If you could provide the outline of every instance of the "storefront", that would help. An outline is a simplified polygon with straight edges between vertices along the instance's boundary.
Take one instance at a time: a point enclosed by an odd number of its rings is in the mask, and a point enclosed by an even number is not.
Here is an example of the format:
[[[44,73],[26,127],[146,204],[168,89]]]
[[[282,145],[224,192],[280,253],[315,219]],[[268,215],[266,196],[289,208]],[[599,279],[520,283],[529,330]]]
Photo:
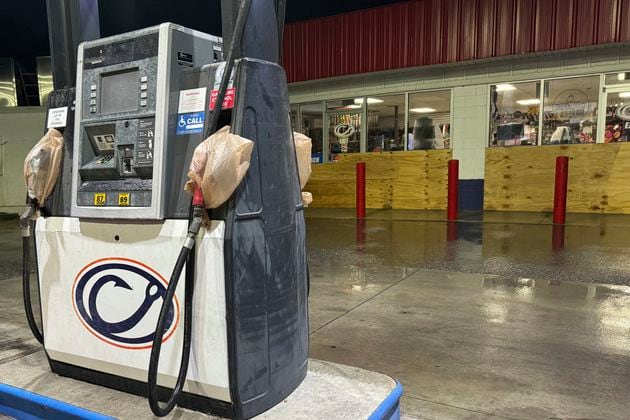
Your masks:
[[[485,85],[489,91],[488,103],[489,147],[625,142],[630,139],[630,71],[625,71],[502,83]],[[451,121],[458,118],[458,113],[451,113],[452,89],[442,89],[386,95],[374,95],[309,103],[294,103],[291,108],[294,128],[313,138],[313,163],[336,162],[341,154],[348,153],[446,149],[451,148]]]
[[[431,153],[440,149],[451,149],[453,158],[459,159],[463,208],[480,209],[483,204],[487,149],[525,147],[544,147],[629,142],[630,135],[630,44],[621,44],[616,46],[557,52],[553,54],[533,54],[467,63],[451,64],[399,70],[295,83],[290,85],[294,127],[314,139],[313,163],[333,163],[356,153]]]

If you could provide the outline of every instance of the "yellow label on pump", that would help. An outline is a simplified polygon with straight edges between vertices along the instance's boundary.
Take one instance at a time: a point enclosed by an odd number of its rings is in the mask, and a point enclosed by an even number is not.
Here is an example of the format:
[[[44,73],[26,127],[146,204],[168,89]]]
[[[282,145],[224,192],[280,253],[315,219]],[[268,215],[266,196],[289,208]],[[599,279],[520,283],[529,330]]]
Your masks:
[[[121,206],[129,206],[130,202],[130,193],[119,193],[118,198],[118,205]]]
[[[106,193],[95,193],[94,198],[94,205],[97,206],[104,206],[106,203]]]

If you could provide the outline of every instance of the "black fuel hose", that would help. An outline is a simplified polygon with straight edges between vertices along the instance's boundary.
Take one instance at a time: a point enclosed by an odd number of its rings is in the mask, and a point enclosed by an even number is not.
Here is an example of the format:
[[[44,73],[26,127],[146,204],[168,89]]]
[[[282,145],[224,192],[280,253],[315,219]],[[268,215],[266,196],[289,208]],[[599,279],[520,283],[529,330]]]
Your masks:
[[[202,192],[197,189],[193,198],[194,215],[190,224],[188,237],[181,250],[173,270],[161,309],[156,328],[149,362],[148,377],[147,383],[149,404],[152,411],[156,416],[163,417],[170,413],[177,403],[182,392],[187,374],[191,348],[192,308],[194,289],[194,243],[202,222],[201,213],[204,207]],[[164,407],[159,403],[157,380],[160,352],[168,313],[172,304],[178,281],[185,264],[187,268],[186,273],[184,320],[184,341],[182,351],[180,367],[176,383]],[[234,53],[236,46],[240,44],[252,0],[242,0],[239,4],[239,8],[232,38],[226,57],[226,63],[215,104],[205,133],[207,138],[216,131],[219,117],[234,63]],[[201,200],[200,204],[198,196]]]
[[[217,126],[223,102],[231,75],[234,64],[234,52],[238,44],[240,44],[252,0],[242,0],[239,4],[234,30],[230,45],[225,57],[225,67],[220,84],[215,106],[211,115],[209,123],[206,129],[205,137],[207,138],[216,131]]]
[[[204,200],[200,188],[196,187],[193,193],[191,218],[186,239],[177,259],[165,294],[155,330],[149,362],[147,386],[147,391],[150,408],[155,415],[160,417],[168,415],[178,402],[184,386],[187,374],[190,357],[195,270],[195,241],[203,223]],[[165,406],[160,406],[157,380],[161,347],[164,333],[167,328],[166,322],[172,305],[175,293],[184,265],[186,266],[185,279],[184,322],[184,334],[180,366],[175,386],[167,399]]]
[[[23,269],[22,273],[23,285],[23,301],[27,319],[30,328],[33,335],[40,344],[43,344],[43,335],[36,323],[33,313],[30,292],[30,237],[23,237],[22,241],[23,243]]]
[[[31,266],[30,261],[31,239],[30,235],[31,225],[31,218],[35,212],[35,206],[29,206],[21,216],[20,221],[22,236],[22,245],[23,249],[22,262],[22,277],[23,303],[29,327],[33,335],[40,344],[43,344],[43,334],[40,330],[34,318],[30,292],[30,282]]]
[[[183,389],[187,374],[190,356],[193,303],[195,255],[195,244],[190,247],[182,247],[170,279],[158,320],[153,342],[148,373],[148,397],[151,410],[157,416],[165,416],[170,413],[177,403]],[[185,282],[184,321],[184,331],[183,344],[179,371],[176,383],[164,407],[159,404],[157,381],[157,376],[160,352],[168,314],[172,304],[176,288],[184,265],[186,265]]]

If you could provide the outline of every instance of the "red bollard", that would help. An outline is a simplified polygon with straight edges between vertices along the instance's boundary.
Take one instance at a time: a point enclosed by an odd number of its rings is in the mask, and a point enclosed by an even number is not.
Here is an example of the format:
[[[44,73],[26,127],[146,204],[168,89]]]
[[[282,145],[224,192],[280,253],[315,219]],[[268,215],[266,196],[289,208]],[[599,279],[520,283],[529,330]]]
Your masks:
[[[360,162],[356,164],[356,218],[361,219],[366,217],[366,162]]]
[[[566,216],[567,190],[568,182],[568,170],[569,158],[566,156],[560,156],[556,158],[555,186],[553,216],[553,224],[565,224]]]
[[[453,221],[457,220],[458,214],[458,192],[459,170],[459,160],[450,160],[448,163],[448,191],[447,195],[448,199],[447,204],[447,221]]]

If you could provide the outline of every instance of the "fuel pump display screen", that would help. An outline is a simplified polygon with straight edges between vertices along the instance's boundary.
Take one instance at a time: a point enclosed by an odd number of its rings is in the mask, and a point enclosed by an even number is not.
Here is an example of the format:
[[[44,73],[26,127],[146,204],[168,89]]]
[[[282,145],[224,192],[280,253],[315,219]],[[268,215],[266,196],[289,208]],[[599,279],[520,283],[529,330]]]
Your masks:
[[[102,75],[101,80],[101,113],[106,114],[134,111],[138,109],[139,73],[139,69],[134,69],[121,72],[111,73]]]

